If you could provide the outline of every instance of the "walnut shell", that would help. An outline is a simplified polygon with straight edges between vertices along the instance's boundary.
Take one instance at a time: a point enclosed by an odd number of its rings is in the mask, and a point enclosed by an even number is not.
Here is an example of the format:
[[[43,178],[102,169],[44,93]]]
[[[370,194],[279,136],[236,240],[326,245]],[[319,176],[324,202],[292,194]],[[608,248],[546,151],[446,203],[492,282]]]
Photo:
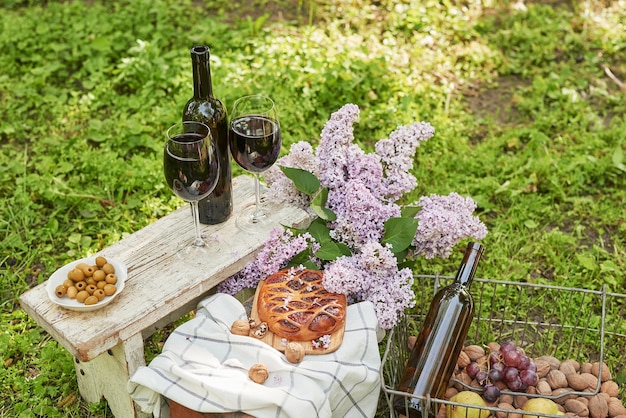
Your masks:
[[[608,404],[604,397],[599,395],[595,395],[589,399],[589,404],[588,409],[592,418],[605,418],[608,416],[609,412]]]
[[[480,358],[486,355],[484,348],[478,345],[470,345],[461,350],[465,352],[471,361],[476,361]]]
[[[610,417],[614,417],[622,415],[626,415],[626,407],[623,405],[621,400],[616,397],[611,397],[609,400],[608,404],[609,414]]]
[[[576,415],[576,416],[587,417],[589,416],[589,412],[588,408],[584,403],[579,401],[575,399],[569,399],[565,402],[564,407],[566,412],[570,412]]]
[[[250,379],[256,383],[261,384],[265,382],[269,376],[269,373],[267,368],[264,364],[258,363],[252,366],[249,370],[248,375]]]
[[[537,369],[536,372],[538,378],[543,378],[547,376],[551,369],[550,363],[548,361],[540,359],[537,359],[534,361]]]
[[[588,373],[580,374],[575,373],[567,376],[567,381],[569,386],[573,389],[577,391],[581,391],[587,388],[588,386],[588,382],[584,375],[588,375]]]
[[[573,363],[573,360],[566,360],[568,361],[563,361],[560,365],[559,369],[564,375],[568,376],[568,375],[577,373],[577,371],[576,364]],[[580,367],[578,364],[578,368]]]
[[[550,385],[546,380],[547,379],[540,379],[537,384],[536,386],[536,390],[538,394],[545,395],[551,395],[552,391],[552,389]]]
[[[611,397],[617,397],[619,393],[619,387],[617,383],[611,380],[609,381],[603,382],[601,385],[601,392],[606,393]]]
[[[238,319],[233,322],[231,326],[231,333],[237,335],[248,336],[250,331],[250,325],[248,320],[244,320]]]
[[[459,368],[464,368],[468,366],[471,362],[471,360],[467,353],[465,351],[461,351],[457,360],[457,364]]]
[[[601,376],[600,378],[602,382],[604,382],[611,379],[611,373],[609,367],[604,363],[602,363]],[[599,377],[600,375],[600,363],[598,362],[594,362],[593,364],[592,362],[591,372],[594,376]]]
[[[541,360],[545,361],[550,365],[551,369],[558,369],[560,366],[560,360],[553,356],[548,355],[544,355],[537,358],[535,361]]]
[[[522,414],[514,412],[503,412],[499,411],[495,413],[495,414],[497,418],[521,418]],[[512,404],[504,402],[500,402],[497,406],[498,408],[509,411],[516,411],[516,409]]]
[[[568,382],[566,376],[560,371],[555,369],[550,371],[546,377],[547,382],[553,390],[561,388],[564,388],[568,386]]]
[[[286,345],[285,351],[285,355],[287,360],[291,363],[297,363],[301,362],[304,357],[305,353],[305,348],[300,344],[295,342],[291,342]]]

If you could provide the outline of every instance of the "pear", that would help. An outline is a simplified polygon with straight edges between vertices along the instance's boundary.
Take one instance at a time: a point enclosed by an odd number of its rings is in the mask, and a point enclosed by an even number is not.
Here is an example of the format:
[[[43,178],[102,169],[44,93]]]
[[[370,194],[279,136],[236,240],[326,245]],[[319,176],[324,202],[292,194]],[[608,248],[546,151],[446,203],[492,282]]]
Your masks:
[[[478,408],[474,408],[458,405],[446,405],[446,418],[488,418],[490,411]],[[486,403],[478,393],[470,391],[461,391],[452,397],[449,401],[465,405],[473,405],[479,407],[485,407]]]
[[[558,409],[558,405],[550,399],[540,398],[532,398],[527,401],[524,405],[522,409],[526,412],[533,412],[545,414],[556,415],[563,415],[563,413]],[[524,414],[522,418],[538,418],[538,415]]]

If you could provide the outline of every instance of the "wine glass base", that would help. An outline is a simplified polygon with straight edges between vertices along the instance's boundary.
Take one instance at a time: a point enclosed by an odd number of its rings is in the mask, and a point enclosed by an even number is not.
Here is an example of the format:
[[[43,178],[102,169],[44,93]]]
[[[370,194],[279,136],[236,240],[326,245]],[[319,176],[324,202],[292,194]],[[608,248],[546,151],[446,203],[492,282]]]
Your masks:
[[[243,209],[237,216],[236,223],[239,229],[251,232],[267,229],[271,223],[269,218],[266,214],[263,205],[258,211],[255,204],[250,204]]]

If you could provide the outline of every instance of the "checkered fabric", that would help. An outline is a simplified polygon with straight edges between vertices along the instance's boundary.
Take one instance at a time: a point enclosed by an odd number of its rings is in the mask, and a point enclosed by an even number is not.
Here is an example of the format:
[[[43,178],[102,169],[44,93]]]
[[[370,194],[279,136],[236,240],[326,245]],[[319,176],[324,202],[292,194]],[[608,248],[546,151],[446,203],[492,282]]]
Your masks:
[[[138,369],[127,385],[131,396],[144,412],[153,413],[154,417],[170,417],[165,398],[171,399],[197,412],[224,412],[241,411],[259,418],[270,417],[374,417],[380,388],[380,356],[376,333],[377,320],[371,303],[365,302],[348,305],[343,344],[333,353],[307,356],[298,364],[289,363],[283,353],[254,338],[231,334],[230,328],[235,319],[247,319],[246,311],[241,303],[229,295],[216,294],[200,302],[196,317],[177,328],[166,341],[162,352],[148,366]],[[255,363],[262,363],[268,368],[269,378],[262,384],[256,384],[248,378],[248,369]]]

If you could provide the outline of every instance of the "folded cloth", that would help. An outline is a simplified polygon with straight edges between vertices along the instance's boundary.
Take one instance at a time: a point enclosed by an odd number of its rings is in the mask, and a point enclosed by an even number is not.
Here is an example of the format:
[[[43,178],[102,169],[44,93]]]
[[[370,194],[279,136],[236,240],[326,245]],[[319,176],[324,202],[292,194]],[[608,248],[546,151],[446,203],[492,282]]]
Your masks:
[[[380,357],[376,334],[377,322],[373,306],[369,301],[348,305],[343,343],[336,351],[326,354],[309,354],[298,364],[289,363],[282,352],[255,338],[231,334],[230,327],[236,319],[248,319],[244,306],[231,295],[216,294],[200,302],[196,316],[176,329],[168,338],[161,354],[152,360],[148,366],[139,368],[129,380],[128,389],[130,395],[143,411],[158,417],[169,418],[169,409],[163,397],[170,399],[195,411],[215,413],[241,411],[259,418],[270,417],[373,417],[376,411],[380,387]],[[255,383],[248,378],[248,370],[256,363],[263,363],[269,371],[269,378],[262,384]]]

